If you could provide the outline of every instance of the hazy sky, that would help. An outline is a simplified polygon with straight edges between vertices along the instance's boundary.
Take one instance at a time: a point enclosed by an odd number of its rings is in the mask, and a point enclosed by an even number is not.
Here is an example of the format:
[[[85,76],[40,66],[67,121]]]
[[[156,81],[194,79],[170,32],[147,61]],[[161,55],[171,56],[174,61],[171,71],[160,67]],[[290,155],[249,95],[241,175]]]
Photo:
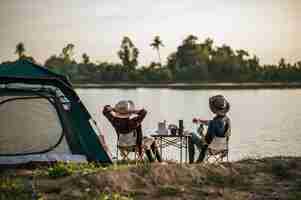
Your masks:
[[[203,40],[207,37],[212,37],[217,45],[225,43],[236,49],[242,48],[247,50],[252,54],[258,55],[262,63],[277,63],[282,56],[292,62],[301,60],[301,0],[184,0],[58,0],[0,0],[0,61],[15,59],[14,51],[16,44],[20,41],[24,42],[28,54],[33,56],[38,62],[42,63],[51,55],[60,53],[62,48],[68,43],[75,43],[75,54],[78,61],[82,53],[86,52],[93,61],[119,61],[117,54],[123,36],[129,36],[140,50],[139,60],[141,64],[147,64],[151,61],[157,59],[157,55],[149,45],[155,35],[160,35],[165,46],[162,50],[162,58],[166,58],[181,42],[189,34],[193,34]]]

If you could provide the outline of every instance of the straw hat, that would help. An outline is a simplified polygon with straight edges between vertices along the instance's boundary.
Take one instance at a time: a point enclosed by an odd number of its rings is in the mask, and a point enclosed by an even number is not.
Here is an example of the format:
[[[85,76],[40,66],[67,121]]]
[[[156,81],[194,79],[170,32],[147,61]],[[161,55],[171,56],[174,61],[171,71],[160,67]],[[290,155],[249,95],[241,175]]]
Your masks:
[[[113,113],[115,117],[122,118],[129,118],[131,116],[132,112],[133,111],[135,110],[135,106],[133,101],[129,100],[121,100],[123,101],[119,101],[115,106],[114,109],[114,113]]]
[[[209,106],[212,112],[218,115],[225,115],[230,109],[230,105],[228,101],[224,98],[225,97],[221,95],[217,95],[209,98]]]

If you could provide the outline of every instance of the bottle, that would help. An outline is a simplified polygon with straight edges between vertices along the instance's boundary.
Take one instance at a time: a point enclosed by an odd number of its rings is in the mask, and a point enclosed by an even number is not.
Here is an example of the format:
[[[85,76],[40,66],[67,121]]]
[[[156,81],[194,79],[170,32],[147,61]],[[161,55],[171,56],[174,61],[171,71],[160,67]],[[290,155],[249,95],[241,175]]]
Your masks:
[[[183,120],[179,120],[179,135],[181,135],[182,137],[184,129]]]

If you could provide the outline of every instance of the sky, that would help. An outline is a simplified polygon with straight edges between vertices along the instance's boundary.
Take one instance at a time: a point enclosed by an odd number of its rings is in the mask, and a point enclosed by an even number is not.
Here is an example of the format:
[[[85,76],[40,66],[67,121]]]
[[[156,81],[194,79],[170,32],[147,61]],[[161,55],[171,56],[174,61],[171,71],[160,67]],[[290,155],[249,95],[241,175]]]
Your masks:
[[[81,54],[86,53],[90,56],[92,61],[103,61],[120,62],[117,54],[123,36],[129,36],[140,51],[139,64],[145,65],[158,60],[156,52],[149,45],[156,34],[160,36],[165,46],[161,50],[162,58],[165,63],[168,55],[176,50],[186,36],[190,34],[196,35],[202,41],[209,37],[213,39],[216,45],[228,44],[235,49],[246,49],[251,55],[255,54],[260,58],[261,64],[275,64],[283,57],[292,63],[301,60],[301,4],[301,0],[191,0],[78,0],[0,0],[0,62],[8,60],[14,60],[18,57],[14,54],[16,43],[24,42],[27,54],[34,57],[39,63],[43,63],[49,57],[54,54],[58,55],[66,44],[71,43],[75,44],[75,58],[81,62]]]

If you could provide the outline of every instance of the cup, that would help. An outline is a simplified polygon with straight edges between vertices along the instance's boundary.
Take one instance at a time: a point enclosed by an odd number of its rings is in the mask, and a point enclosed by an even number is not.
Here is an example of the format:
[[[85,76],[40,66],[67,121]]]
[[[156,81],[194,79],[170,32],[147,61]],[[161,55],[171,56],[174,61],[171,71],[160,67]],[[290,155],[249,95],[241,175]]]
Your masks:
[[[158,122],[158,130],[156,132],[159,134],[164,135],[168,135],[168,129],[166,127],[166,121],[165,120],[162,122]]]

